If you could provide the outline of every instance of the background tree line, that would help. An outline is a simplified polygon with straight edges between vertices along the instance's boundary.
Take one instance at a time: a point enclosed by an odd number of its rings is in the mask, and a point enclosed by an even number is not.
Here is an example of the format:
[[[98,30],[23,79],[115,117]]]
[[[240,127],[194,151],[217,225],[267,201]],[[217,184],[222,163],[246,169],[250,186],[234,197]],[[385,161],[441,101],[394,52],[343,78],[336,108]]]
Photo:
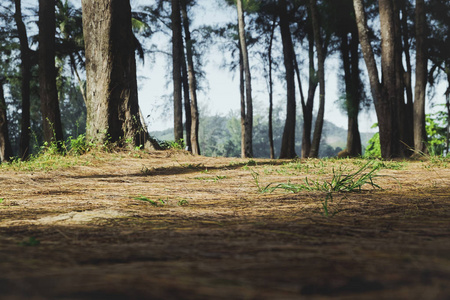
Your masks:
[[[7,161],[14,156],[25,159],[42,145],[61,147],[67,137],[86,133],[86,141],[97,143],[112,143],[159,149],[157,142],[149,136],[137,99],[136,57],[143,59],[157,52],[166,52],[158,43],[145,48],[158,31],[171,37],[171,51],[165,53],[171,62],[172,98],[174,117],[174,137],[176,141],[183,139],[194,154],[201,154],[200,125],[203,119],[199,112],[198,93],[203,79],[201,54],[207,46],[221,41],[232,61],[227,62],[231,70],[238,72],[241,101],[239,123],[240,142],[233,141],[226,146],[244,157],[254,157],[254,144],[259,142],[261,120],[253,114],[252,73],[263,74],[267,81],[269,107],[264,142],[271,158],[318,157],[323,136],[326,99],[325,60],[335,54],[341,59],[341,99],[348,116],[347,143],[342,155],[357,156],[362,154],[361,136],[358,126],[358,114],[365,105],[373,102],[378,120],[380,153],[383,158],[404,157],[427,152],[434,139],[441,139],[442,152],[448,151],[450,103],[450,88],[446,92],[446,102],[441,114],[432,119],[425,114],[427,90],[445,79],[450,87],[449,29],[450,3],[444,0],[427,1],[421,0],[221,0],[225,4],[236,7],[235,22],[221,26],[204,26],[192,31],[193,8],[199,4],[192,0],[153,1],[132,11],[129,1],[114,0],[82,1],[82,10],[69,1],[41,0],[24,15],[21,0],[2,1],[0,11],[0,161]],[[274,85],[281,85],[285,92],[285,106],[280,128],[278,116],[274,116]],[[297,115],[297,105],[302,113]],[[210,146],[211,140],[203,148]]]

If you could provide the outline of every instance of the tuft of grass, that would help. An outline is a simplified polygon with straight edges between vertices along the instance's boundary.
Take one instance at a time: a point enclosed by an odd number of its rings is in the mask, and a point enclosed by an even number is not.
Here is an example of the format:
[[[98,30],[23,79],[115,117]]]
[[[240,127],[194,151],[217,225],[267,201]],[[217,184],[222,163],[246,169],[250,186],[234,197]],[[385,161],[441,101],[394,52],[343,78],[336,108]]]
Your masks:
[[[70,154],[75,155],[82,155],[88,152],[94,148],[95,146],[96,145],[91,142],[87,142],[85,134],[80,134],[78,137],[74,138],[70,136],[67,142],[65,143],[70,145],[69,152]]]
[[[171,150],[169,149],[176,150],[184,150],[186,147],[186,145],[183,139],[178,140],[180,141],[173,141],[167,140],[169,141],[163,141],[157,140],[158,143],[161,148],[161,149],[166,150]]]
[[[334,193],[343,192],[360,192],[364,186],[368,185],[375,189],[382,189],[379,185],[374,182],[375,178],[382,175],[377,175],[377,173],[381,167],[381,164],[374,163],[372,160],[363,165],[356,171],[349,174],[345,174],[345,169],[340,168],[338,169],[332,168],[332,177],[330,181],[318,181],[320,180],[311,181],[306,177],[303,184],[294,184],[288,181],[287,183],[281,183],[274,185],[271,183],[265,186],[261,186],[259,175],[256,171],[251,170],[251,174],[259,192],[261,193],[272,192],[279,189],[294,193],[297,193],[301,191],[318,191],[326,193],[325,197],[321,202],[321,209],[320,214],[327,218],[333,216],[342,211],[339,208],[340,201],[337,205],[337,208],[332,210],[330,205],[333,201]],[[325,165],[319,165],[322,169]]]
[[[325,199],[321,202],[321,206],[322,210],[320,213],[322,215],[327,218],[335,216],[337,214],[343,210],[337,209],[331,210],[330,203],[331,202],[333,202],[333,194],[330,192],[329,191],[326,195]],[[337,204],[339,208],[339,206],[340,202]]]
[[[30,155],[25,161],[20,158],[14,158],[8,163],[1,164],[0,168],[24,171],[44,171],[70,167],[76,165],[85,165],[90,163],[87,160],[79,159],[80,156],[95,149],[100,150],[99,148],[92,143],[86,141],[85,135],[80,135],[76,138],[69,137],[66,141],[54,141],[49,143],[45,142],[38,150],[38,153]]]
[[[259,176],[260,176],[259,173],[251,169],[250,170],[251,174],[256,185],[259,193],[263,193],[267,192],[270,185],[270,184],[265,187],[263,187],[260,185]]]
[[[86,160],[81,160],[77,157],[65,156],[58,154],[52,154],[46,152],[35,156],[32,156],[26,161],[17,158],[6,164],[1,164],[0,168],[9,169],[17,171],[46,171],[64,168],[66,168],[77,165],[88,165],[90,162]]]
[[[363,186],[368,185],[373,187],[371,188],[376,188],[381,189],[381,187],[372,180],[380,175],[375,175],[380,168],[380,165],[373,165],[373,163],[369,161],[358,170],[356,172],[346,175],[342,169],[337,170],[333,168],[333,175],[330,181],[311,181],[306,177],[303,184],[281,183],[274,186],[270,184],[265,187],[261,187],[259,183],[259,178],[252,171],[252,175],[256,183],[259,192],[272,192],[278,189],[286,190],[290,192],[297,193],[303,190],[310,191],[339,192],[350,192],[361,191]],[[369,171],[366,174],[365,171]]]
[[[183,199],[181,200],[179,200],[177,204],[179,206],[188,206],[189,204],[189,202],[187,200]]]
[[[253,159],[249,159],[247,163],[241,168],[244,170],[250,170],[250,166],[257,166],[257,162],[254,160]]]
[[[159,206],[166,204],[166,203],[167,202],[162,199],[154,200],[150,199],[147,197],[141,195],[138,197],[133,197],[133,199],[146,202],[151,204],[151,205],[156,207]]]

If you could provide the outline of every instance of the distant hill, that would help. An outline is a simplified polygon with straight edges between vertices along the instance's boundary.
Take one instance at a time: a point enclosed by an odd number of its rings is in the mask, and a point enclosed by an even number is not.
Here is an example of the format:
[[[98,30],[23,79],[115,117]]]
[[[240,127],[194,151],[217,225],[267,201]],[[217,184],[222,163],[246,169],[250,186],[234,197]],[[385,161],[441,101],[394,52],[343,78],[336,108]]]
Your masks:
[[[347,129],[342,128],[336,125],[331,122],[325,120],[324,125],[323,131],[323,135],[322,139],[329,145],[335,148],[339,147],[343,149],[346,147],[347,133]],[[367,146],[367,143],[374,133],[366,133],[360,132],[363,149]]]
[[[240,124],[235,116],[228,117],[220,116],[204,116],[200,123],[200,144],[203,156],[217,156],[238,157],[240,154]],[[347,130],[338,126],[326,120],[324,122],[323,134],[319,157],[329,157],[336,156],[338,152],[346,147],[347,134]],[[259,123],[254,126],[254,157],[269,157],[268,141],[267,134],[267,123],[262,119],[255,118]],[[284,124],[279,120],[274,122],[274,139],[276,155],[280,147],[282,133]],[[165,130],[149,132],[152,136],[161,141],[173,141],[173,128],[169,128]],[[297,124],[296,135],[296,149],[301,148],[301,124]],[[373,133],[360,133],[364,150],[368,141],[373,135]]]

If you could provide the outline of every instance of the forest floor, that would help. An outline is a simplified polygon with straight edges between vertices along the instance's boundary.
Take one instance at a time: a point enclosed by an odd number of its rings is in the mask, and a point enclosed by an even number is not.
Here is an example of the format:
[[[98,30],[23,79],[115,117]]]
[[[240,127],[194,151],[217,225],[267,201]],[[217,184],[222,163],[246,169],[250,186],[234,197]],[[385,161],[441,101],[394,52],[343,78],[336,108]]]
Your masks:
[[[92,153],[77,157],[48,157],[44,160],[0,166],[0,299],[283,299],[450,299],[450,161],[439,160],[413,161],[375,161],[366,166],[367,160],[277,160],[194,157],[184,152],[166,151],[148,153],[131,151],[112,153]],[[339,175],[354,175],[355,180],[368,172],[373,184],[362,185],[362,190],[329,192],[325,183],[336,182]]]

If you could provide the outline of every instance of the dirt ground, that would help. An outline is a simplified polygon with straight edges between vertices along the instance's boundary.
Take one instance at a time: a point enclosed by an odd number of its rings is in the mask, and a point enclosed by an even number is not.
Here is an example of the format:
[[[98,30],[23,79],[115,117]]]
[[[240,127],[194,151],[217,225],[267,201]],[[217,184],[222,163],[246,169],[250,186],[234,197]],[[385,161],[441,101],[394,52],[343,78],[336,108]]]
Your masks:
[[[305,190],[294,193],[281,189],[263,192],[265,186],[274,187],[279,183],[331,182],[334,174],[353,174],[367,162],[362,160],[303,160],[287,161],[194,157],[183,152],[163,151],[146,154],[134,151],[105,154],[93,153],[75,158],[67,158],[67,165],[58,162],[29,166],[22,164],[0,167],[0,299],[304,299],[450,299],[450,161],[407,162],[403,161],[375,162],[367,168],[381,167],[372,180],[380,189],[365,185],[361,191],[328,193],[323,191]]]

